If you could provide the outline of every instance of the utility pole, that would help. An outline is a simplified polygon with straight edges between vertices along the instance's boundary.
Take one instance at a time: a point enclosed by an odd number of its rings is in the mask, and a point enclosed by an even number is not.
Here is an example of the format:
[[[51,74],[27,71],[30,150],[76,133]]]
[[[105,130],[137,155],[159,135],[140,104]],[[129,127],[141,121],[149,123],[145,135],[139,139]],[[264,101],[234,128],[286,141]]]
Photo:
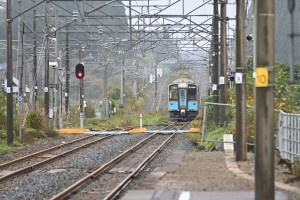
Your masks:
[[[45,36],[46,34],[45,43],[45,69],[44,86],[44,115],[46,120],[49,119],[49,19],[48,10],[49,0],[46,0],[45,7],[45,23],[46,27],[45,28]]]
[[[133,74],[134,78],[133,76],[133,88],[132,86],[133,92],[132,91],[133,95],[133,98],[136,99],[137,99],[137,95],[138,85],[137,86],[138,82],[138,70],[139,72],[138,67],[138,62],[136,62],[136,73]]]
[[[121,78],[120,93],[120,108],[123,108],[124,106],[124,68],[123,70],[124,64],[124,58],[123,58],[121,66]]]
[[[246,79],[245,56],[245,44],[246,40],[245,29],[245,0],[237,0],[236,13],[237,11],[236,24],[236,65],[236,73],[235,77],[236,87],[236,161],[247,161],[247,144],[246,121]]]
[[[70,78],[70,68],[69,51],[69,40],[68,25],[66,28],[66,42],[65,46],[66,62],[66,74],[65,91],[65,106],[66,124],[67,124],[66,127],[69,127],[69,96]]]
[[[9,146],[13,144],[13,95],[13,80],[12,82],[13,78],[12,79],[13,73],[13,68],[12,61],[13,59],[12,52],[12,8],[11,1],[6,1],[7,15],[7,72],[6,76],[7,80],[7,91],[6,89],[7,95],[7,145],[9,145]]]
[[[212,52],[213,60],[213,76],[212,81],[213,85],[212,89],[213,101],[215,103],[219,103],[219,97],[218,84],[219,64],[219,58],[218,60],[219,52],[219,20],[218,5],[218,1],[220,0],[214,0],[214,9],[213,28],[213,54]],[[214,105],[213,108],[213,121],[218,124],[219,122],[219,107],[216,105]]]
[[[154,75],[155,79],[155,98],[154,96],[155,100],[154,98],[155,111],[157,114],[158,110],[157,103],[158,90],[158,86],[157,73],[157,66],[155,63],[155,77]]]
[[[226,104],[227,90],[227,81],[228,83],[227,76],[227,30],[226,32],[227,25],[226,6],[226,1],[221,1],[221,21],[220,19],[221,25],[221,59],[220,76],[219,80],[220,88],[220,103]],[[220,109],[220,121],[221,125],[224,125],[225,119],[225,106],[222,106]]]
[[[107,80],[108,82],[107,77],[107,70],[108,66],[106,64],[104,71],[104,75],[103,73],[104,77],[103,76],[104,84],[103,83],[104,90],[104,102],[103,102],[105,110],[104,115],[106,117],[108,117],[108,105],[107,90]]]
[[[130,47],[128,48],[132,49],[132,9],[131,4],[132,6],[132,2],[133,1],[129,0],[129,35],[130,39],[129,37],[130,41]]]
[[[255,2],[255,19],[256,25],[254,37],[255,45],[256,70],[255,85],[255,164],[255,199],[259,200],[263,199],[274,200],[274,141],[273,143],[274,137],[274,23],[275,19],[274,10],[274,0],[268,1],[259,1]]]
[[[295,49],[295,42],[294,25],[294,11],[296,6],[295,5],[295,0],[288,0],[288,8],[291,18],[290,22],[291,32],[290,39],[291,43],[290,62],[289,75],[290,79],[290,83],[292,83],[292,85],[295,81],[295,73],[294,75],[295,69],[294,71],[295,65],[294,67],[295,61],[295,55],[294,57]]]
[[[19,130],[19,138],[23,137],[22,136],[22,123],[23,105],[24,96],[23,93],[23,73],[24,67],[23,69],[24,59],[24,53],[23,42],[24,36],[23,38],[24,30],[24,26],[22,17],[20,14],[19,19],[19,23],[18,27],[19,31],[18,38],[18,65],[19,71],[18,69],[19,75],[18,73],[19,85],[18,97],[21,99],[18,99],[18,112]],[[18,0],[19,11],[19,15],[22,11],[22,1],[20,0]]]
[[[60,66],[59,54],[59,46],[58,48],[59,40],[59,34],[57,31],[55,34],[56,38],[55,43],[55,61],[57,62],[57,66],[55,68],[55,73],[54,77],[55,81],[54,80],[55,86],[53,90],[54,90],[54,104],[53,108],[54,118],[54,127],[55,129],[59,129],[59,123],[60,109],[58,109],[59,105],[59,88],[57,87],[58,83],[58,69]],[[59,27],[58,18],[58,10],[56,10],[56,17],[55,26],[56,28]]]
[[[32,93],[32,107],[33,111],[36,111],[37,95],[37,41],[36,34],[33,34],[33,72],[32,76],[33,82]],[[33,32],[35,33],[37,32],[36,17],[36,11],[34,8],[33,13]]]

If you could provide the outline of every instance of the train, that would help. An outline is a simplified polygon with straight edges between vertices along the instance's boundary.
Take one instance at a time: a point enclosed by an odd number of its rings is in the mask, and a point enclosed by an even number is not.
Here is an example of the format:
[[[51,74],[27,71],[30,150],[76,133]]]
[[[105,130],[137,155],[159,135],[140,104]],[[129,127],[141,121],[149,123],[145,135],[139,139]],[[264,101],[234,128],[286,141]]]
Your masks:
[[[191,80],[187,78],[181,78],[174,80],[168,87],[168,109],[169,115],[172,120],[187,120],[195,118],[198,114],[198,88],[194,81]]]

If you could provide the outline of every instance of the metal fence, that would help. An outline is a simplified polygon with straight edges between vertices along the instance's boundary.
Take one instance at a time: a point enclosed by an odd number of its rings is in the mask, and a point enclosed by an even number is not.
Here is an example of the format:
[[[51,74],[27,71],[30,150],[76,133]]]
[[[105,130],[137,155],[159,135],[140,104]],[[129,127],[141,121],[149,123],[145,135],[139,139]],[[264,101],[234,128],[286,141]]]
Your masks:
[[[279,110],[275,110],[274,115],[274,137],[276,137],[276,147],[280,152],[281,158],[293,163],[295,158],[300,156],[300,114],[295,114],[285,113]],[[220,140],[208,139],[206,133],[210,132],[218,128],[223,128],[227,131],[222,134],[226,134],[230,133],[234,135],[234,140],[235,142],[236,112],[236,106],[233,104],[225,104],[205,102],[203,110],[202,135],[202,141],[209,142],[220,142]],[[255,141],[254,140],[254,128],[255,130],[254,123],[255,119],[254,118],[254,107],[249,106],[246,110],[246,122],[247,126],[246,128],[248,145],[254,145]]]
[[[217,128],[222,128],[227,129],[225,130],[230,132],[225,132],[222,134],[226,134],[230,133],[234,135],[234,140],[235,138],[235,134],[233,134],[237,131],[235,130],[236,118],[236,106],[233,104],[227,104],[215,103],[205,102],[203,111],[202,134],[202,141],[211,142],[218,142],[208,138],[207,138],[205,133],[209,132]],[[248,106],[246,110],[247,130],[247,137],[248,145],[254,145],[254,138],[252,137],[254,134],[254,107],[253,107]]]
[[[276,148],[280,151],[281,157],[281,158],[289,161],[293,163],[295,158],[300,156],[300,115],[298,114],[284,113],[283,111],[279,111],[278,122],[278,129],[276,143]]]

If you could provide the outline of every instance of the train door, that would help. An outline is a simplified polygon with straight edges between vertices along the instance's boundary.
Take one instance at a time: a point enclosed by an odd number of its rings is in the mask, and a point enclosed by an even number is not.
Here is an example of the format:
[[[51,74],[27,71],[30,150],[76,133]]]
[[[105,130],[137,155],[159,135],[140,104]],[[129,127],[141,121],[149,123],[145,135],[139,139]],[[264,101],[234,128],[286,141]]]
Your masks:
[[[187,98],[186,89],[180,89],[179,92],[179,105],[180,109],[185,109],[187,106]]]

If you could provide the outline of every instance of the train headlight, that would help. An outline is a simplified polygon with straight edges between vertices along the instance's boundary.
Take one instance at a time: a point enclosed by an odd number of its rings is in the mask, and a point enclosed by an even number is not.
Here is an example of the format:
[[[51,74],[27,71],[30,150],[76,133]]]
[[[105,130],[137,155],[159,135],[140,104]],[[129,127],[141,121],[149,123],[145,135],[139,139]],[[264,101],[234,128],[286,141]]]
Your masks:
[[[182,108],[180,112],[183,117],[185,114],[185,110],[183,109]]]

